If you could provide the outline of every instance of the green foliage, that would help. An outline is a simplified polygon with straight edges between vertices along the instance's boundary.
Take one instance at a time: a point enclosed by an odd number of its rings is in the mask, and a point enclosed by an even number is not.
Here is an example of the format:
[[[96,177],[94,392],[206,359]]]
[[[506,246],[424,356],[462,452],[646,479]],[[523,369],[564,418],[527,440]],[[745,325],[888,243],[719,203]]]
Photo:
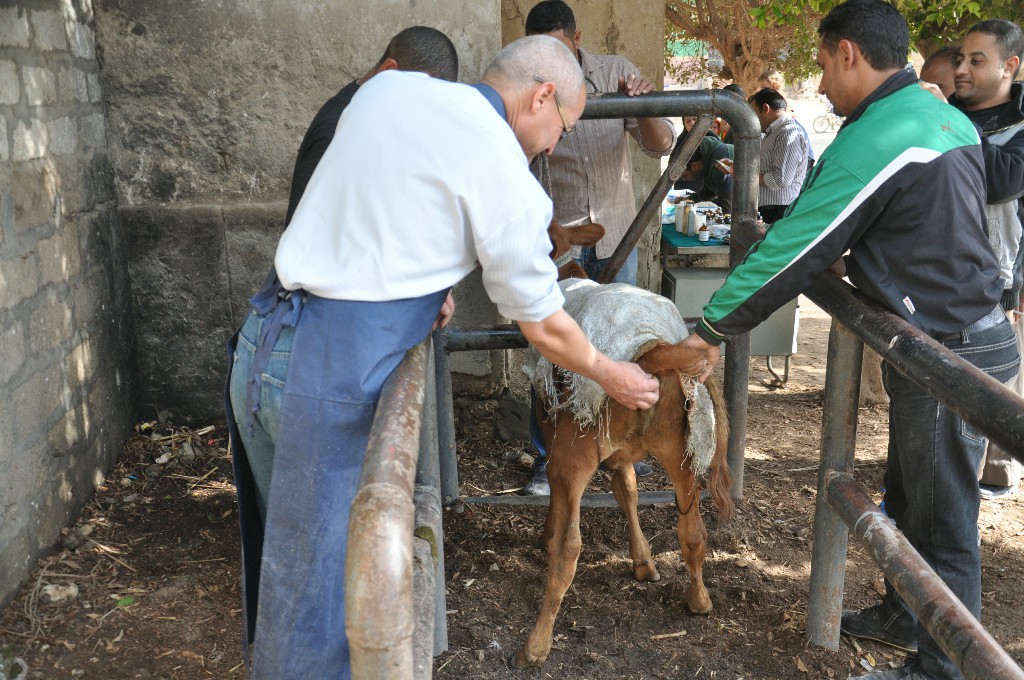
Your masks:
[[[992,18],[1005,18],[1024,26],[1024,4],[1017,0],[989,0],[983,3],[975,0],[895,0],[896,5],[907,20],[910,30],[912,45],[922,54],[926,55],[944,45],[957,44],[970,26],[981,19]],[[763,4],[752,8],[750,12],[755,26],[762,31],[784,26],[792,26],[795,30],[794,41],[781,64],[786,75],[793,80],[817,73],[814,57],[817,43],[816,31],[818,19],[839,4],[841,0],[811,0],[803,2],[788,0],[768,0]]]

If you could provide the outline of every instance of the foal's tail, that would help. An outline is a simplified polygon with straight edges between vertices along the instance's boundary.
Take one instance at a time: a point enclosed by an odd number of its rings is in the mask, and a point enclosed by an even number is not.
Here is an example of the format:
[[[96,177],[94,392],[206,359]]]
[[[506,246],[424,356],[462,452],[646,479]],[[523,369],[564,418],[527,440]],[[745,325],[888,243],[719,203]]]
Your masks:
[[[711,463],[708,489],[719,511],[720,520],[727,521],[733,517],[735,506],[730,493],[732,479],[727,460],[729,429],[728,415],[722,388],[717,378],[713,375],[705,381],[705,386],[708,390],[714,407],[716,435],[716,443],[714,455]]]

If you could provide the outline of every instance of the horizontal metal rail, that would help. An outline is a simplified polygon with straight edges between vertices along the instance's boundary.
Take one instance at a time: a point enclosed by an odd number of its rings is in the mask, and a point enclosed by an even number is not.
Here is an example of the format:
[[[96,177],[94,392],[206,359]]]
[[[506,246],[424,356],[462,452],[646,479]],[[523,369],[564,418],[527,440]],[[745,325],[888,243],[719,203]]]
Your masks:
[[[346,629],[349,639],[352,677],[361,680],[413,677],[414,658],[413,563],[414,496],[427,360],[427,343],[421,343],[409,351],[383,387],[371,429],[358,489],[351,508],[346,566]]]
[[[831,275],[826,275],[818,279],[806,295],[884,359],[998,444],[1018,460],[1024,462],[1024,399],[917,328],[883,308],[862,293]]]

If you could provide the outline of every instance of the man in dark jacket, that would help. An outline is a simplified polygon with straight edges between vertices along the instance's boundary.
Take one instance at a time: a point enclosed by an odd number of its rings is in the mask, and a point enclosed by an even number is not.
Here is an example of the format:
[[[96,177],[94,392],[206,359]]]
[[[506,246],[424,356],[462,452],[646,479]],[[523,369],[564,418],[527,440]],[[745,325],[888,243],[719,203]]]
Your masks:
[[[986,174],[986,209],[990,242],[999,260],[1003,289],[1002,305],[1015,329],[1019,351],[1024,353],[1024,323],[1021,319],[1024,245],[1022,241],[1024,218],[1024,83],[1013,82],[1019,73],[1024,52],[1024,34],[1019,26],[1002,18],[980,21],[969,29],[958,57],[954,78],[956,93],[949,102],[961,110],[981,131]],[[1005,497],[1016,492],[1024,467],[997,445],[990,443],[981,477],[982,498]],[[1019,394],[1024,394],[1024,379],[1019,375],[1009,386]]]
[[[708,357],[707,375],[719,358],[719,346],[726,336],[747,332],[811,284],[848,250],[847,275],[856,288],[1003,383],[1017,374],[1019,359],[1011,329],[999,304],[1002,288],[998,263],[985,235],[985,180],[982,151],[973,123],[919,86],[916,74],[905,69],[910,31],[896,8],[880,0],[851,0],[834,8],[820,24],[818,62],[823,71],[820,88],[846,122],[807,177],[803,191],[712,297],[696,330],[683,344]],[[983,438],[964,430],[963,421],[921,387],[886,364],[883,377],[890,400],[890,431],[884,501],[887,511],[912,545],[976,617],[981,608],[977,470],[984,452]],[[919,622],[903,645],[916,642],[919,652],[898,669],[876,671],[863,677],[875,680],[953,680],[963,676]],[[892,599],[882,605],[844,614],[843,627],[874,628],[874,639],[884,634]]]
[[[455,81],[458,76],[458,61],[455,48],[448,37],[436,29],[422,26],[413,26],[398,33],[390,41],[382,57],[364,76],[351,82],[324,103],[313,119],[302,140],[295,163],[285,224],[289,223],[308,182],[333,137],[341,115],[361,85],[378,73],[393,69],[423,72],[442,80]]]

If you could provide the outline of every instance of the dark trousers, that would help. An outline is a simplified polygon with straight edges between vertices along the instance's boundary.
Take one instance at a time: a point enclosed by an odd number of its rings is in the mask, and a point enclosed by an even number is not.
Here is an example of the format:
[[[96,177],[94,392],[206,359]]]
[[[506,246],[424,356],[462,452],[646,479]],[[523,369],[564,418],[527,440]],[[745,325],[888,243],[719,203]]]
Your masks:
[[[785,205],[773,205],[759,206],[758,211],[761,215],[764,222],[767,223],[772,223],[782,218],[789,204]]]
[[[975,617],[981,617],[981,571],[977,523],[980,503],[977,476],[985,445],[984,435],[891,366],[886,363],[883,367],[883,381],[890,400],[889,442],[884,500],[886,511],[913,546]],[[1004,321],[995,326],[978,332],[963,331],[956,338],[942,340],[945,346],[999,381],[1006,382],[1018,372],[1019,360],[1012,328]],[[917,635],[922,667],[933,679],[952,680],[964,677],[918,621]]]

